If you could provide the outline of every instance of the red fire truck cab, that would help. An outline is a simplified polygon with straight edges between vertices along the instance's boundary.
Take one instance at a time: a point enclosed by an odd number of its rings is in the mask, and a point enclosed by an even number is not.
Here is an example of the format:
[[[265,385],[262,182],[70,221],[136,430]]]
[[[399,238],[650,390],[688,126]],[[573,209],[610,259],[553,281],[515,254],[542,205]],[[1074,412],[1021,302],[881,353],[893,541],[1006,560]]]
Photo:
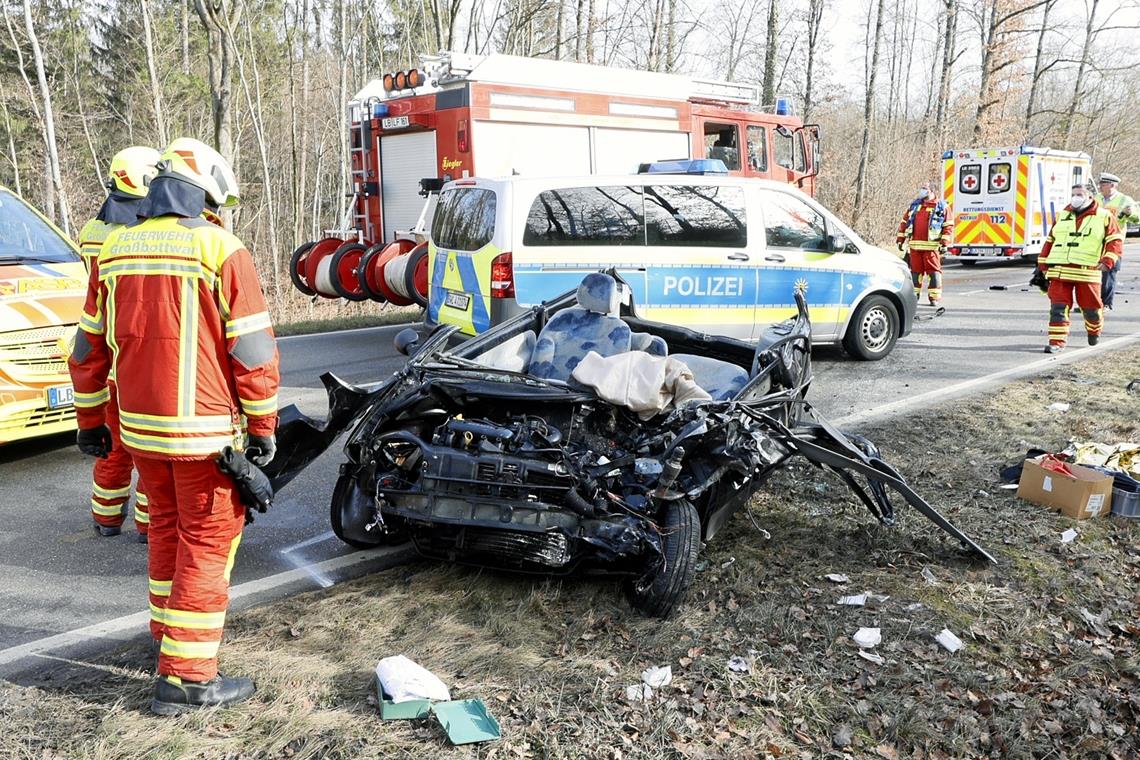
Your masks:
[[[420,179],[452,180],[470,176],[564,176],[635,173],[640,163],[681,158],[721,159],[731,174],[790,182],[813,196],[821,155],[819,125],[803,125],[782,97],[772,113],[760,110],[758,86],[698,79],[685,76],[497,54],[478,56],[449,52],[422,58],[422,68],[390,74],[366,84],[348,105],[353,199],[348,231],[297,250],[290,270],[299,289],[310,294],[417,303],[426,295],[426,250],[415,252],[433,208],[421,195]]]

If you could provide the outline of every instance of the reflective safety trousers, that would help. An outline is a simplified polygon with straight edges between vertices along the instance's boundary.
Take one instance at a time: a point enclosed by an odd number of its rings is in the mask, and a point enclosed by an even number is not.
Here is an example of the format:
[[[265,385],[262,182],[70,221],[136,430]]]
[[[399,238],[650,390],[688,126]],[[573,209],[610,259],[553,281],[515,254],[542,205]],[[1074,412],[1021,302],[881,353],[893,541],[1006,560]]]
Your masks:
[[[136,456],[181,460],[208,459],[228,445],[239,445],[243,416],[250,434],[269,436],[275,431],[279,375],[277,349],[267,309],[250,254],[236,237],[206,220],[163,215],[120,228],[110,233],[92,267],[87,298],[70,363],[79,428],[88,429],[104,423],[108,375],[113,373],[118,393],[121,438],[125,448]]]

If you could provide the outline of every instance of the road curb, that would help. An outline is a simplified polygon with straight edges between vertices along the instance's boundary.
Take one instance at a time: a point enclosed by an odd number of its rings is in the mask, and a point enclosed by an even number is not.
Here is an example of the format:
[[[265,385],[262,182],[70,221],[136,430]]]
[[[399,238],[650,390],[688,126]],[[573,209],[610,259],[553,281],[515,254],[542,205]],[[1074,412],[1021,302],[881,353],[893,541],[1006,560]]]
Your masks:
[[[406,563],[417,555],[408,543],[400,546],[358,551],[319,562],[303,565],[291,570],[238,584],[230,588],[231,610],[245,610],[301,592],[327,587]],[[11,680],[34,670],[42,670],[44,663],[54,660],[74,660],[100,654],[115,646],[144,642],[148,637],[149,610],[134,613],[0,650],[0,677]],[[316,578],[326,579],[332,583],[324,584],[316,582]]]

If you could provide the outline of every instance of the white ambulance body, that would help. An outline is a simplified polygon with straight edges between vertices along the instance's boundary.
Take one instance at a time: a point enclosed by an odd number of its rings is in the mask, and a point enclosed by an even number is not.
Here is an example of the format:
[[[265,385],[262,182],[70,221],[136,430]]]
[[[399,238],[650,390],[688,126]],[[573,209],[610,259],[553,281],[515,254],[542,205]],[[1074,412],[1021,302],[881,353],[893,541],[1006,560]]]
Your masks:
[[[986,258],[1013,257],[1036,258],[1052,225],[1068,202],[1072,185],[1087,183],[1091,175],[1090,158],[1086,153],[1027,146],[1003,148],[948,150],[943,154],[943,196],[954,224],[952,245],[948,249],[948,256],[970,263]]]

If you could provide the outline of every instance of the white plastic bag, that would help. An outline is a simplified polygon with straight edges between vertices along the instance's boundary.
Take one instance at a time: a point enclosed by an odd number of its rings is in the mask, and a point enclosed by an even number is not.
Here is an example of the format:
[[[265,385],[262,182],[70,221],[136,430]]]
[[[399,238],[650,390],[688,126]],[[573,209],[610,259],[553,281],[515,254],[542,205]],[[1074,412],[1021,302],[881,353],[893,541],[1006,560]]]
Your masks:
[[[376,675],[382,686],[384,691],[393,702],[397,703],[420,699],[426,699],[434,701],[450,701],[449,690],[441,680],[429,671],[403,655],[399,655],[381,659],[375,669]]]

